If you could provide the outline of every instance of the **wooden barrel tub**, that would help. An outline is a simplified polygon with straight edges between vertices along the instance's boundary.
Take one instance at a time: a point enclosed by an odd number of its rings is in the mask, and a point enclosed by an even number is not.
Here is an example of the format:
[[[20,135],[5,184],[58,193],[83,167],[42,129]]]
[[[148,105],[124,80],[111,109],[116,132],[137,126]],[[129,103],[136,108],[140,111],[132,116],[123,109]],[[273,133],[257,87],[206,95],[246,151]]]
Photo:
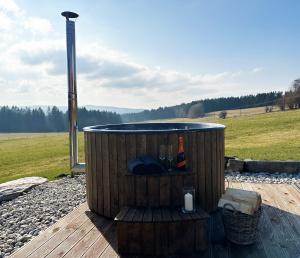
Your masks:
[[[182,205],[182,187],[195,187],[195,204],[209,213],[216,209],[218,201],[224,191],[224,126],[219,124],[201,123],[147,123],[143,124],[125,124],[84,127],[85,147],[87,200],[90,209],[100,215],[113,219],[124,206],[161,207],[174,207]],[[159,145],[164,144],[173,144],[174,160],[178,150],[178,136],[184,136],[184,146],[187,163],[187,172],[174,173],[168,173],[161,175],[132,175],[127,170],[127,161],[146,154],[158,159]]]

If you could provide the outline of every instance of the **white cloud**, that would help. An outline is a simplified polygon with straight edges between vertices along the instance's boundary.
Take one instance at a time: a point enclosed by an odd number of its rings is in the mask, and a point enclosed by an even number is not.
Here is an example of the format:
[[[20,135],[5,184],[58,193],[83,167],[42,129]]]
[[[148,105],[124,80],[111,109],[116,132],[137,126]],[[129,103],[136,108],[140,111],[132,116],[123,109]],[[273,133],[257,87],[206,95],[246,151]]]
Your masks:
[[[257,67],[253,69],[252,70],[253,73],[258,73],[263,71],[264,70],[266,69],[263,67]]]
[[[52,30],[52,26],[49,20],[48,20],[44,18],[34,17],[30,17],[25,21],[24,26],[27,30],[28,29],[34,33],[40,33],[44,34],[49,32]]]
[[[81,43],[77,57],[78,87],[80,104],[95,104],[150,108],[165,105],[172,105],[206,97],[217,96],[222,89],[235,87],[232,81],[233,73],[225,72],[206,74],[193,74],[147,66],[130,61],[127,55],[94,43],[92,53],[84,50],[91,49],[90,45]],[[5,69],[0,63],[0,73],[5,74],[8,81],[5,91],[11,94],[16,94],[16,98],[22,99],[23,105],[27,105],[31,98],[33,104],[54,104],[59,105],[66,104],[66,85],[67,81],[66,66],[66,52],[63,34],[61,39],[45,39],[38,41],[34,40],[18,42],[10,45],[5,53],[0,53],[0,57],[8,67],[14,67],[14,69]]]
[[[0,9],[2,9],[9,12],[18,13],[20,10],[19,6],[12,0],[0,0]]]
[[[5,31],[10,30],[13,22],[13,20],[4,13],[0,11],[0,31],[4,31],[3,30]]]

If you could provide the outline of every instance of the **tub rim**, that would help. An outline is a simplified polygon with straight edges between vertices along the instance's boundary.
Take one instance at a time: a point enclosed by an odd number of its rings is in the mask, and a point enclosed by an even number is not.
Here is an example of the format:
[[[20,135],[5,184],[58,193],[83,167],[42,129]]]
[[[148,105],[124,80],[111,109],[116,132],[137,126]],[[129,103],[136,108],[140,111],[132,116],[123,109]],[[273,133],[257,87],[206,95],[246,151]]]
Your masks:
[[[116,134],[149,134],[172,133],[182,133],[187,132],[210,131],[223,130],[227,127],[223,125],[215,123],[187,122],[174,123],[170,122],[171,123],[125,123],[115,124],[97,125],[84,127],[83,130],[85,132],[89,132],[107,134],[111,134],[109,133]],[[163,124],[174,125],[189,126],[187,125],[193,126],[193,128],[183,129],[158,129],[140,130],[124,129],[118,130],[114,129],[110,129],[107,127],[115,127],[125,125],[151,125],[153,126]]]

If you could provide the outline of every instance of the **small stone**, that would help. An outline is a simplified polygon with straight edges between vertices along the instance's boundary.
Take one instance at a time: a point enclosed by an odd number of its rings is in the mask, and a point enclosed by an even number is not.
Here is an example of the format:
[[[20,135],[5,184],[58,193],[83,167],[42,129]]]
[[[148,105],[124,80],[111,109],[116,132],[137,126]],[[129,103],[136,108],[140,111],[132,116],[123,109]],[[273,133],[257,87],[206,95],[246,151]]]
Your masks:
[[[22,242],[27,242],[30,238],[31,240],[31,235],[27,234],[25,235],[23,235],[21,239]]]

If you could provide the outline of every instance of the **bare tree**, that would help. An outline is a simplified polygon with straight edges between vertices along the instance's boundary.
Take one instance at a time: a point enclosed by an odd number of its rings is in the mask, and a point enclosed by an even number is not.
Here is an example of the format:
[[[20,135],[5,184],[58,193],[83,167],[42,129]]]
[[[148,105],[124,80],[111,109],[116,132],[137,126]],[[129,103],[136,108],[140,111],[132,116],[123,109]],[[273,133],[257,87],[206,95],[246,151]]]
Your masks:
[[[219,118],[224,119],[227,117],[227,111],[221,111],[219,114]]]
[[[292,86],[291,86],[289,91],[287,91],[285,95],[286,97],[286,103],[290,110],[291,109],[295,109],[300,108],[300,78],[293,81]]]

